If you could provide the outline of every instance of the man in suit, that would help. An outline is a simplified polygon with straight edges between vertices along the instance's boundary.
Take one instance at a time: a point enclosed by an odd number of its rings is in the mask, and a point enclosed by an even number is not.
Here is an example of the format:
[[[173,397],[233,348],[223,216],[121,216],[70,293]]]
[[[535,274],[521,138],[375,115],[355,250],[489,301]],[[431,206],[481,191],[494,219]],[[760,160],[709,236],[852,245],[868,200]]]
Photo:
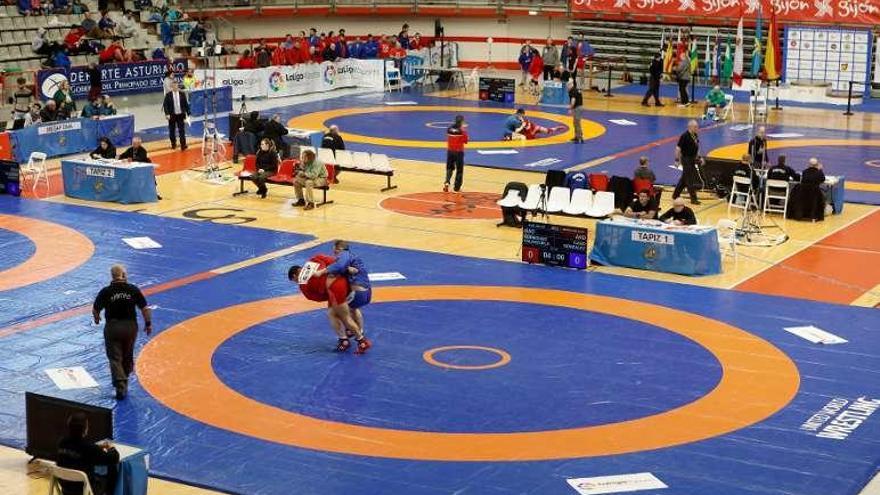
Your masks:
[[[172,149],[176,149],[177,143],[177,139],[175,135],[175,127],[179,135],[182,151],[187,149],[184,121],[190,113],[189,105],[185,94],[179,90],[177,81],[171,83],[171,90],[165,96],[163,104],[163,110],[168,121],[169,138],[171,142]]]

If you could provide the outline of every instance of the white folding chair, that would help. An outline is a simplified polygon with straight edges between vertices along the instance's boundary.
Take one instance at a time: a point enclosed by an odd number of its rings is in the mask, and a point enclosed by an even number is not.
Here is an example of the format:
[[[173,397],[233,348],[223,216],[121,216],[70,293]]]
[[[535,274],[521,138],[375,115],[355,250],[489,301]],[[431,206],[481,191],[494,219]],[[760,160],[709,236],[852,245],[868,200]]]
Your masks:
[[[587,212],[587,216],[600,218],[609,216],[614,212],[615,208],[614,193],[606,191],[598,191],[593,198],[593,201],[590,208]]]
[[[359,170],[372,170],[372,165],[369,153],[365,152],[354,152],[352,155],[352,166]]]
[[[746,210],[748,210],[751,205],[751,193],[750,195],[751,179],[744,177],[734,176],[733,179],[732,189],[729,196],[728,207],[728,213],[730,213],[731,208],[736,208]]]
[[[725,107],[723,108],[723,112],[721,116],[721,120],[726,121],[729,119],[735,119],[734,100],[734,95],[730,94],[725,94]]]
[[[518,205],[521,209],[528,211],[534,211],[538,208],[542,195],[542,189],[540,184],[534,184],[529,186],[525,200],[520,201]]]
[[[593,199],[593,192],[589,189],[583,189],[579,188],[573,190],[569,205],[563,209],[563,212],[570,215],[584,215],[588,212],[592,205]]]
[[[53,465],[50,469],[49,495],[63,495],[61,490],[60,481],[65,481],[82,483],[83,487],[82,495],[94,495],[88,477],[85,472],[58,467]]]
[[[774,213],[782,213],[784,220],[786,217],[787,205],[790,195],[790,185],[788,181],[782,180],[767,179],[765,186],[763,212],[765,214],[769,212]]]
[[[335,155],[336,161],[336,165],[345,168],[353,168],[352,155],[350,151],[344,150],[337,150]]]
[[[557,213],[562,211],[569,206],[571,198],[571,190],[566,187],[553,187],[550,191],[545,207],[545,211],[549,213]]]
[[[386,91],[391,92],[396,90],[398,91],[402,91],[402,81],[400,71],[395,65],[392,60],[386,60],[385,67],[385,87]]]
[[[470,74],[464,77],[464,90],[472,89],[477,90],[479,83],[479,69],[475,66],[470,73]]]
[[[508,191],[507,195],[500,199],[496,201],[496,204],[501,207],[505,207],[510,208],[518,207],[522,201],[519,190],[512,189]]]
[[[737,241],[736,237],[737,225],[735,221],[728,219],[719,219],[716,225],[716,229],[718,238],[719,246],[726,249],[722,249],[725,253],[733,256],[735,261],[737,260],[737,254],[736,247]]]
[[[384,172],[392,172],[393,170],[389,157],[385,154],[372,153],[370,157],[371,162],[373,170]]]
[[[317,158],[327,164],[336,164],[336,159],[334,153],[332,149],[324,148],[319,148],[317,151]]]
[[[22,182],[26,185],[29,180],[32,181],[31,186],[32,192],[36,193],[36,190],[41,181],[45,184],[47,195],[49,191],[49,182],[46,164],[47,155],[43,152],[32,152],[27,162],[20,170]]]

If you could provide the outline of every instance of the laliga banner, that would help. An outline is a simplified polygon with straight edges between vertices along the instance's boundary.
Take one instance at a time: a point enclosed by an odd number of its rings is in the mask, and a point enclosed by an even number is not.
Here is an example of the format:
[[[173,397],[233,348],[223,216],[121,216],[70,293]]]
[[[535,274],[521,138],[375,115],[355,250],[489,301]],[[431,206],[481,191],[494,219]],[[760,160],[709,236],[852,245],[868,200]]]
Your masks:
[[[742,13],[747,19],[756,18],[763,2],[762,0],[571,0],[571,10],[575,13],[601,13],[688,17],[727,17],[731,19],[738,19]],[[772,5],[779,21],[792,22],[866,24],[875,25],[880,23],[880,0],[769,0],[768,5]],[[770,13],[764,13],[764,19],[768,18]]]
[[[232,87],[232,97],[235,101],[243,96],[249,98],[266,97],[266,91],[268,73],[266,69],[219,70],[219,69],[215,71],[209,70],[198,70],[193,72],[196,79],[196,88],[210,88],[214,86],[215,77],[219,83],[219,87]]]
[[[302,64],[291,66],[277,66],[266,68],[268,75],[265,93],[270,97],[279,97],[329,91],[337,88],[350,87],[360,87],[378,89],[384,88],[384,60],[372,60],[344,59],[338,62],[324,62],[320,64]]]

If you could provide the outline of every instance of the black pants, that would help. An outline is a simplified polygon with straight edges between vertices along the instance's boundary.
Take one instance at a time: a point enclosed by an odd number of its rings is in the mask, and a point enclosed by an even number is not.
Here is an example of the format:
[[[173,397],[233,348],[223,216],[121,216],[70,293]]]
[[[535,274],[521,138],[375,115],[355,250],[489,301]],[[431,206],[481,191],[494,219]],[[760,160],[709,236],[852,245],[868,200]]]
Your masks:
[[[662,104],[659,98],[660,84],[660,79],[652,77],[650,77],[648,84],[648,89],[642,101],[642,104],[647,104],[649,99],[653,96],[656,105]]]
[[[691,201],[696,202],[697,200],[696,187],[700,180],[699,174],[696,167],[696,157],[689,157],[681,156],[682,174],[674,190],[672,197],[674,199],[679,197],[684,189],[687,188]]]
[[[690,101],[688,93],[688,88],[690,81],[686,80],[678,79],[679,91],[679,95],[680,103],[685,105],[689,103]]]
[[[175,134],[175,127],[179,136],[180,143],[182,148],[186,148],[185,123],[184,121],[186,116],[183,114],[173,114],[169,116],[168,124],[169,138],[171,142],[172,148],[176,148],[177,144],[177,137]]]
[[[551,80],[552,78],[552,73],[554,69],[554,66],[550,65],[544,65],[543,68],[543,78],[546,82],[546,80]]]
[[[105,324],[104,331],[105,349],[109,364],[114,387],[126,390],[128,379],[134,368],[134,349],[138,328],[136,320],[108,320]]]
[[[461,189],[463,181],[464,155],[464,151],[447,151],[447,157],[446,174],[445,183],[449,184],[454,171],[455,173],[455,181],[453,187],[455,192]]]

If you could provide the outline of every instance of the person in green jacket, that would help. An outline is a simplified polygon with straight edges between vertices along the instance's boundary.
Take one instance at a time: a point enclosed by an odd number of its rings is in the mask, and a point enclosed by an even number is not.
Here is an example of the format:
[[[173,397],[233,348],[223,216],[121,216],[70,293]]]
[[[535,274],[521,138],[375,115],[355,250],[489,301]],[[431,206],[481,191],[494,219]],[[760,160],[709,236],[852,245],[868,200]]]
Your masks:
[[[100,108],[96,100],[91,98],[84,106],[81,112],[81,117],[90,119],[97,118],[101,115]]]
[[[60,83],[59,88],[53,96],[53,100],[56,102],[59,114],[62,119],[66,119],[76,115],[76,104],[70,90],[69,82],[65,80]]]
[[[315,153],[310,150],[305,150],[302,155],[302,163],[293,182],[297,201],[293,206],[304,206],[304,210],[310,210],[315,208],[315,203],[313,193],[314,187],[322,187],[328,185],[327,176],[327,170],[324,162],[316,158]],[[305,196],[302,190],[305,188]]]
[[[709,118],[708,113],[710,108],[714,109],[712,117],[716,120],[720,119],[716,111],[725,107],[727,103],[725,94],[719,85],[715,85],[707,94],[705,103],[704,112],[705,118]]]

